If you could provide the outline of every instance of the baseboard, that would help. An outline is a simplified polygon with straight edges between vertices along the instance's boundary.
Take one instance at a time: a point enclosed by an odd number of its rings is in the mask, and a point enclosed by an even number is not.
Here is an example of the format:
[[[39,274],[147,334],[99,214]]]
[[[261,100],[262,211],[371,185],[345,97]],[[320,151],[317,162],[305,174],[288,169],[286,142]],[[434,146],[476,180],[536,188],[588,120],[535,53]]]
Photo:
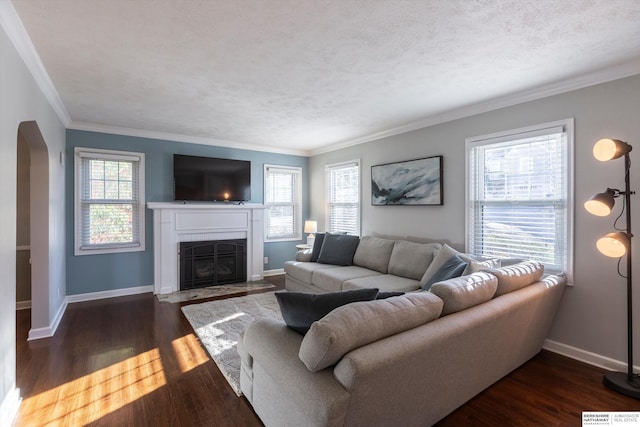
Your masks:
[[[574,347],[548,339],[544,343],[543,348],[550,351],[579,361],[607,370],[626,372],[628,368],[627,363]],[[640,372],[640,367],[634,366],[634,372]]]
[[[11,427],[18,412],[21,401],[19,390],[15,386],[15,382],[11,387],[9,391],[0,405],[0,427]]]
[[[68,303],[73,303],[89,301],[110,298],[133,295],[145,293],[154,292],[154,288],[153,284],[148,286],[143,286],[119,289],[115,290],[104,291],[89,293],[69,295],[65,298]]]
[[[267,270],[263,272],[263,276],[271,276],[284,274],[284,269],[280,268],[282,269],[279,269]]]
[[[68,304],[87,301],[131,295],[144,293],[153,292],[153,285],[149,286],[144,286],[105,291],[90,293],[71,295],[67,296],[57,313],[49,327],[30,329],[28,339],[29,341],[39,339],[51,337],[55,334],[58,326],[61,321]]]
[[[24,301],[17,301],[16,304],[16,310],[21,310],[30,309],[31,307],[32,301],[30,300],[26,300]]]
[[[62,319],[67,307],[67,303],[66,299],[65,299],[59,309],[50,325],[48,327],[32,329],[29,332],[28,337],[28,341],[52,337],[55,333]]]

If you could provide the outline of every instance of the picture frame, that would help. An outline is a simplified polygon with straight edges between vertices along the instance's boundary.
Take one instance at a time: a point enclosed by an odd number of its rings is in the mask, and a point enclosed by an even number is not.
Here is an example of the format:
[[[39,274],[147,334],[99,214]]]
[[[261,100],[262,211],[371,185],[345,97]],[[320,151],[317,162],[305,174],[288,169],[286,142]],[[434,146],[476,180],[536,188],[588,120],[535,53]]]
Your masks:
[[[371,205],[376,206],[401,205],[443,205],[443,156],[433,156],[418,159],[375,165],[371,167]]]

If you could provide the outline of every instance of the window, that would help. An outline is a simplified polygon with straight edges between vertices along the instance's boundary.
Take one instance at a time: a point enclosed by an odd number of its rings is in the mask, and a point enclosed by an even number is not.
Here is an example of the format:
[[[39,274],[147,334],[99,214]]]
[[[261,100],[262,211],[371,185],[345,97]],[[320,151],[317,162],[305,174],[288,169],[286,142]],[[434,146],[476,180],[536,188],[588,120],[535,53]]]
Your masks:
[[[467,165],[467,251],[489,257],[513,257],[535,260],[544,264],[546,271],[571,273],[573,244],[572,222],[573,214],[573,173],[572,169],[573,147],[573,119],[485,136],[467,139],[466,143]]]
[[[302,214],[301,203],[301,168],[281,166],[265,165],[264,170],[264,181],[265,185],[264,196],[264,202],[266,206],[265,216],[266,240],[271,241],[300,240],[302,236],[301,221]]]
[[[145,250],[144,225],[144,153],[139,153],[80,148],[75,148],[75,255],[85,255],[103,253],[140,251]]]
[[[360,181],[359,177],[360,173],[359,160],[343,163],[330,165],[326,166],[326,170],[327,188],[328,192],[327,197],[328,204],[327,209],[327,232],[343,232],[349,234],[360,235]]]

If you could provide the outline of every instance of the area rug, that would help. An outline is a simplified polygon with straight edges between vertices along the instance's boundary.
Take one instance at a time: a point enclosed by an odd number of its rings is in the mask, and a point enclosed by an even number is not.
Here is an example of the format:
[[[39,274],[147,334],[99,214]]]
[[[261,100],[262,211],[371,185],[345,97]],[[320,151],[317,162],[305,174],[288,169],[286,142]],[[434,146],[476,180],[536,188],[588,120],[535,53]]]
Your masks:
[[[265,317],[282,319],[277,301],[274,292],[266,292],[257,294],[183,306],[182,310],[202,343],[225,377],[237,395],[241,396],[239,380],[240,376],[240,358],[237,352],[237,345],[239,334],[245,330],[254,320]]]
[[[162,295],[157,295],[158,300],[161,302],[166,302],[175,303],[228,295],[250,291],[267,289],[275,287],[273,284],[263,280],[259,280],[260,281],[247,282],[224,285],[220,285],[176,292]]]

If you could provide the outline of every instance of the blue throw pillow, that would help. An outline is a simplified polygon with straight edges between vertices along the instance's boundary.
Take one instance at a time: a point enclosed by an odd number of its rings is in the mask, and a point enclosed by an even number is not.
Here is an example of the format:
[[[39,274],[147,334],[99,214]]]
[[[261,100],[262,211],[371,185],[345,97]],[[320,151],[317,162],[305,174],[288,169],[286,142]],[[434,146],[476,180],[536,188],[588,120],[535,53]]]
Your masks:
[[[458,255],[454,255],[446,261],[423,286],[423,290],[429,290],[431,286],[435,283],[449,279],[461,276],[467,266],[467,262],[463,261]]]
[[[279,291],[275,293],[281,312],[283,319],[288,327],[303,335],[308,331],[312,323],[320,319],[337,307],[350,303],[360,301],[370,301],[375,299],[378,294],[378,288],[367,288],[333,293],[317,294],[297,292]]]
[[[325,235],[325,233],[316,233],[314,243],[310,259],[311,262],[317,262],[324,239]]]
[[[336,234],[326,233],[322,245],[317,262],[321,263],[345,266],[352,265],[354,255],[360,240],[358,236],[342,234]]]

